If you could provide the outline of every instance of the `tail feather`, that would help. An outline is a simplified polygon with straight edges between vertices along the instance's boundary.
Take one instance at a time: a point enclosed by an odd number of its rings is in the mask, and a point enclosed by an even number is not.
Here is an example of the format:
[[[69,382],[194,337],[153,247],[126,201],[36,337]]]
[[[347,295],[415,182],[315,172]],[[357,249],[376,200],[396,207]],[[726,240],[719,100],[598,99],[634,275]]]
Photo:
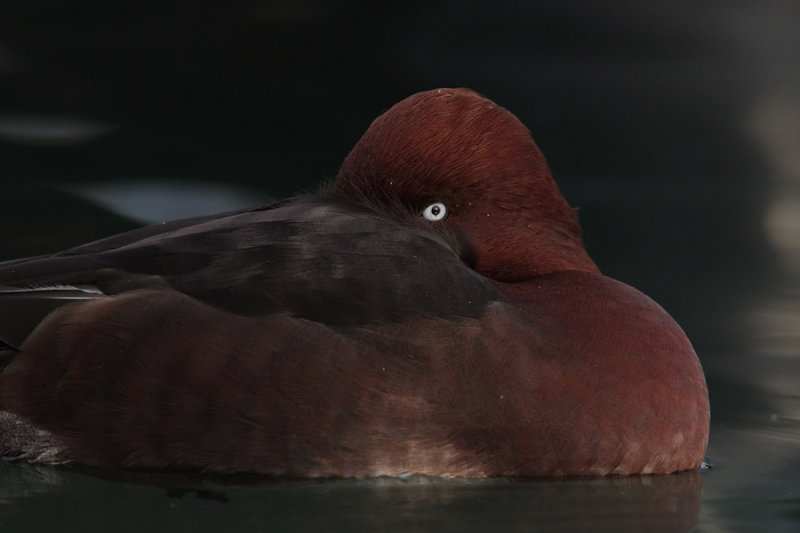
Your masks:
[[[37,428],[15,414],[0,410],[0,458],[7,460],[26,460],[32,462],[41,462],[54,464],[66,462],[62,457],[65,448],[62,442],[50,432]]]
[[[0,368],[4,367],[13,355],[19,349],[30,334],[43,319],[56,309],[65,305],[105,297],[97,288],[86,286],[55,286],[25,287],[6,287],[0,286]]]

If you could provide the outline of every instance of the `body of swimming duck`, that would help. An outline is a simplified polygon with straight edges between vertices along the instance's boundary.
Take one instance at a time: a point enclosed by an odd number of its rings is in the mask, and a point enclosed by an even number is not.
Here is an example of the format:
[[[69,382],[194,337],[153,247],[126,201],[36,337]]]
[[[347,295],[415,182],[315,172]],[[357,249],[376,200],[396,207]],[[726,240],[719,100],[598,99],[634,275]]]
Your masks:
[[[601,275],[585,251],[575,216],[562,197],[528,131],[510,113],[469,90],[443,90],[414,94],[377,119],[346,159],[332,189],[258,209],[149,227],[56,254],[0,264],[0,333],[5,367],[0,375],[0,455],[44,462],[71,462],[105,468],[167,468],[298,477],[403,475],[532,476],[665,473],[700,467],[708,435],[708,397],[700,363],[684,334],[662,308],[634,289]]]

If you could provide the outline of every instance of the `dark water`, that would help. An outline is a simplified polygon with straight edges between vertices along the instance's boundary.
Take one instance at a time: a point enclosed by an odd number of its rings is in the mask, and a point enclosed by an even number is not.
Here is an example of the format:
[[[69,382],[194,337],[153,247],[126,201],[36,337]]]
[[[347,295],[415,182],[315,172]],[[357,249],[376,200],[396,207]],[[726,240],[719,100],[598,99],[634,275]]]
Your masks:
[[[705,366],[712,401],[711,471],[657,478],[538,482],[435,480],[426,479],[252,484],[250,480],[118,479],[19,464],[0,464],[0,527],[2,531],[183,529],[190,530],[508,530],[797,531],[800,526],[800,65],[800,4],[793,1],[698,3],[683,0],[653,7],[607,2],[410,2],[390,9],[353,2],[193,2],[190,8],[132,2],[0,2],[0,259],[51,251],[149,222],[261,203],[309,187],[336,173],[338,164],[374,116],[412,92],[440,86],[471,86],[514,112],[530,127],[571,204],[578,205],[589,251],[606,274],[638,287],[664,305],[685,328]]]

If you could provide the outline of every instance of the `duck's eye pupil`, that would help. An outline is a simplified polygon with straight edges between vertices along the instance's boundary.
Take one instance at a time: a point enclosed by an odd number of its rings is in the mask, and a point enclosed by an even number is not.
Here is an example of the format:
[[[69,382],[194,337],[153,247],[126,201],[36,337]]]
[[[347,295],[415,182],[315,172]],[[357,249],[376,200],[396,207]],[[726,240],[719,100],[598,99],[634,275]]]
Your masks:
[[[426,220],[431,221],[440,221],[444,219],[447,213],[447,209],[445,205],[441,202],[437,202],[432,204],[428,206],[422,211],[422,215]]]

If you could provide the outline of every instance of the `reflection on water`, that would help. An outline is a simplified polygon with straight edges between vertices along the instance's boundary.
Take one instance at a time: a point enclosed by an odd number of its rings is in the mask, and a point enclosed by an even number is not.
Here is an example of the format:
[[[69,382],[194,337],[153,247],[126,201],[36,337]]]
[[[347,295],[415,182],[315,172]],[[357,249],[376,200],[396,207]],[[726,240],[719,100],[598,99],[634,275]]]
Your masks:
[[[764,229],[783,273],[779,286],[763,293],[754,307],[751,315],[757,350],[765,364],[759,365],[758,371],[762,385],[787,398],[782,404],[780,414],[800,421],[800,388],[798,384],[798,371],[800,367],[800,276],[800,82],[796,92],[781,91],[763,96],[754,107],[750,125],[751,134],[764,154],[766,162],[767,179],[771,182],[770,193],[764,219]]]
[[[705,477],[702,502],[701,524],[716,525],[715,531],[796,531],[800,508],[800,481],[797,476],[800,471],[800,426],[797,421],[769,417],[760,424],[751,423],[744,427],[732,428],[716,426],[712,429],[709,454],[717,466]]]
[[[97,530],[108,524],[122,524],[125,531],[163,530],[170,524],[180,523],[185,531],[197,526],[205,530],[336,531],[530,531],[687,531],[697,525],[703,479],[698,472],[664,476],[545,482],[519,482],[500,479],[472,480],[424,478],[295,482],[243,485],[202,482],[192,477],[147,475],[110,483],[84,475],[17,464],[0,464],[0,478],[7,480],[0,490],[0,524],[39,530],[57,529],[68,530],[77,525],[93,524]],[[93,521],[70,509],[79,501],[92,501],[96,505]],[[49,509],[53,514],[27,514],[26,509]]]

